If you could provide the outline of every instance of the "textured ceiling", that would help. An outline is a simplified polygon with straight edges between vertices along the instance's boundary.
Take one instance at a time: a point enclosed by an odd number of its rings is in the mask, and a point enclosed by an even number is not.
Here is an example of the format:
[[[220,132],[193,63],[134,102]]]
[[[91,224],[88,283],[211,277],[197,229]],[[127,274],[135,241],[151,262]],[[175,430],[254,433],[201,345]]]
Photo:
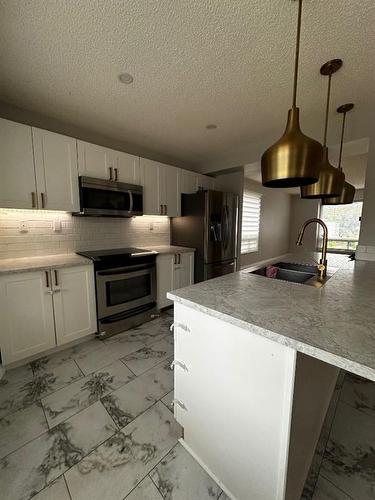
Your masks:
[[[0,0],[0,99],[7,102],[92,131],[166,155],[203,171],[253,161],[259,156],[260,146],[281,136],[290,102],[297,3],[289,0],[79,0]],[[345,65],[333,80],[332,116],[329,142],[337,143],[340,121],[333,111],[336,105],[352,100],[357,105],[348,126],[348,139],[356,139],[367,135],[368,113],[375,111],[375,64],[373,55],[375,46],[375,0],[305,0],[304,5],[299,96],[303,130],[321,138],[326,82],[319,74],[319,66],[329,58],[342,57]],[[134,84],[120,85],[117,77],[122,71],[134,75]],[[218,124],[217,130],[205,130],[207,123]]]

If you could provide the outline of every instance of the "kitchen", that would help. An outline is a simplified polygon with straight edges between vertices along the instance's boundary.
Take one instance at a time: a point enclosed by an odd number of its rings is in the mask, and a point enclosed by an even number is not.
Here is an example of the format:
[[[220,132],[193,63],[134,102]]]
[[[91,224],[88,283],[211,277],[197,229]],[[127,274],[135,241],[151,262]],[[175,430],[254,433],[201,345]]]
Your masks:
[[[1,315],[0,444],[0,498],[144,499],[370,499],[375,496],[374,467],[375,338],[373,308],[375,260],[373,96],[371,45],[374,10],[372,2],[333,2],[328,6],[312,0],[297,1],[219,3],[212,1],[189,5],[167,2],[109,2],[104,10],[99,2],[5,1],[1,3],[2,73],[0,112],[0,304]],[[294,89],[288,124],[300,142],[286,135],[277,143]],[[297,127],[298,104],[304,136]],[[291,154],[280,156],[277,148],[286,148]]]

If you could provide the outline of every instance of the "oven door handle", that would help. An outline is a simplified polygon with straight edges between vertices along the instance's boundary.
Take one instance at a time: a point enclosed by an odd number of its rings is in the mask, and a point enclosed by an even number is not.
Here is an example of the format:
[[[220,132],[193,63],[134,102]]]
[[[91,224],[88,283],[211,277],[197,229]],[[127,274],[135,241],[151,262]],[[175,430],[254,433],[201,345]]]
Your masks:
[[[97,275],[100,276],[108,276],[122,274],[130,274],[134,271],[147,270],[153,271],[152,270],[155,266],[153,265],[151,266],[147,264],[139,264],[139,265],[123,267],[119,268],[111,269],[103,271],[97,271]]]
[[[132,213],[133,211],[133,192],[130,190],[128,190],[128,192],[130,200],[129,213]]]

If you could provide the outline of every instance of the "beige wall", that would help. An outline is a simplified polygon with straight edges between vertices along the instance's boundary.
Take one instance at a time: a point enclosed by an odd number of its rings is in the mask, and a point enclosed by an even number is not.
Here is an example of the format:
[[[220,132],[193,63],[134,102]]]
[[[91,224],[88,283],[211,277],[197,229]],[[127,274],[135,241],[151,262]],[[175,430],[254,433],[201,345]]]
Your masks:
[[[366,174],[366,180],[364,192],[364,199],[362,217],[359,245],[364,246],[371,246],[375,247],[375,135],[370,142],[368,158],[368,166]]]
[[[262,194],[259,245],[259,251],[241,255],[241,268],[248,266],[256,262],[273,258],[288,253],[289,249],[290,231],[291,195],[278,190],[265,188],[260,184],[245,178],[244,183],[245,188]]]
[[[291,195],[291,208],[290,231],[290,242],[289,251],[295,253],[303,253],[307,251],[315,251],[316,245],[317,225],[311,225],[306,230],[303,241],[303,246],[298,248],[295,244],[298,234],[303,223],[310,218],[318,217],[320,202],[317,200],[302,200],[299,195]]]

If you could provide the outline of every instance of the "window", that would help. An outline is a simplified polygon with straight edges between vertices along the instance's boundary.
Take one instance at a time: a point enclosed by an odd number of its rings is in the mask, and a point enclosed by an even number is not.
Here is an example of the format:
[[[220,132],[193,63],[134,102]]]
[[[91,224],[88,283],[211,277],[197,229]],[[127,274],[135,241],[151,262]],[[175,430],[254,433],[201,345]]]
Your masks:
[[[249,253],[258,251],[258,250],[260,219],[261,199],[261,194],[245,190],[243,196],[242,219],[241,248],[241,254]]]
[[[358,202],[355,202],[349,205],[323,205],[321,208],[321,217],[328,227],[328,249],[332,251],[343,252],[351,252],[356,250],[358,244],[360,227],[360,219],[362,211],[362,201]]]

